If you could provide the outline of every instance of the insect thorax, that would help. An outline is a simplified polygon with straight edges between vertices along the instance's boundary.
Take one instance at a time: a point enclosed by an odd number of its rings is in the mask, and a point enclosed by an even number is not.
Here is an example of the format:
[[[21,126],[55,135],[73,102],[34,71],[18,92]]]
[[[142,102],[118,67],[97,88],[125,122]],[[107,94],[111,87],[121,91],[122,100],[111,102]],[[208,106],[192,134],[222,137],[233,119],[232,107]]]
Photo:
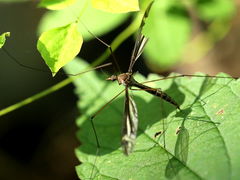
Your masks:
[[[132,77],[132,73],[123,73],[117,76],[117,80],[119,84],[128,85],[130,82]]]

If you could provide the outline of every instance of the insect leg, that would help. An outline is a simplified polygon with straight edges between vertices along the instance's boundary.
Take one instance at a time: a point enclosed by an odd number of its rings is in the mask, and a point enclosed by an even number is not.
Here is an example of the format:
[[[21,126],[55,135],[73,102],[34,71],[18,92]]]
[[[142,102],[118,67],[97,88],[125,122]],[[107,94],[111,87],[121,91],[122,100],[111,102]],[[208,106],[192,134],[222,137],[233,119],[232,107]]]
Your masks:
[[[100,148],[100,144],[97,134],[96,128],[93,121],[96,116],[104,109],[114,100],[121,94],[126,90],[124,89],[116,95],[109,101],[98,110],[94,115],[90,117],[90,120],[93,131],[95,137],[97,148],[95,156],[96,156],[95,161],[94,159],[94,163],[95,165],[97,161],[97,157],[99,153]],[[93,170],[92,168],[90,179],[92,179],[94,170],[94,166],[93,165]]]

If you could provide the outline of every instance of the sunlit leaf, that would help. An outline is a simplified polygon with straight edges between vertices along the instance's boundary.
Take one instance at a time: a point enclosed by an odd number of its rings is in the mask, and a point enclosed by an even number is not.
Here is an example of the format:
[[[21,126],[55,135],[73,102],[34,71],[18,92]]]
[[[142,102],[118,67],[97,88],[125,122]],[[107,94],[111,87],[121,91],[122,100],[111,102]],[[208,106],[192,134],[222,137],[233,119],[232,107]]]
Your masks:
[[[79,52],[81,48],[83,41],[81,34],[78,31],[76,22],[65,26],[53,29],[50,30],[43,33],[40,37],[38,41],[37,46],[38,50],[54,76],[58,71],[58,70],[74,58]]]
[[[4,32],[6,33],[2,33],[0,36],[0,48],[2,48],[5,43],[6,39],[6,37],[10,37],[10,32]]]
[[[63,9],[75,3],[77,1],[75,0],[41,0],[40,4],[39,2],[39,7],[44,7],[51,10],[58,10]]]
[[[240,161],[239,153],[240,149],[239,143],[240,131],[239,120],[240,98],[240,82],[235,80],[226,78],[221,78],[214,80],[210,78],[183,78],[171,79],[154,82],[147,84],[150,86],[161,88],[175,100],[180,104],[181,111],[176,110],[173,106],[153,96],[141,91],[133,91],[132,94],[137,106],[139,114],[139,129],[134,152],[128,156],[123,155],[121,144],[121,128],[123,116],[123,106],[124,100],[123,95],[118,98],[98,114],[94,121],[101,148],[97,159],[95,158],[96,150],[96,142],[90,121],[90,117],[123,88],[115,82],[105,82],[103,77],[93,72],[84,75],[79,79],[75,81],[76,88],[75,92],[79,97],[78,107],[81,112],[81,116],[77,120],[77,124],[79,128],[77,136],[82,145],[76,151],[77,157],[82,163],[76,168],[80,179],[132,179],[136,180],[151,179],[192,179],[238,179],[240,173],[239,169]],[[79,68],[84,66],[84,62],[71,62],[67,67],[68,72],[79,72]],[[137,74],[134,78],[141,82],[145,80],[143,77]],[[183,131],[176,134],[176,130],[181,126],[184,127]],[[160,131],[164,132],[161,136],[154,137],[155,133]],[[160,77],[151,74],[148,79],[155,79]],[[185,151],[182,155],[181,151]]]
[[[109,12],[114,13],[122,13],[134,11],[138,11],[139,9],[139,7],[138,0],[92,0],[92,5],[94,8]]]
[[[87,27],[88,29],[85,27],[80,23],[78,23],[79,28],[80,26],[81,33],[83,36],[85,41],[87,40],[94,39],[94,37],[87,31],[90,30],[96,36],[100,36],[107,33],[120,24],[130,15],[128,14],[112,14],[98,10],[92,7],[90,3],[87,6],[84,10],[81,17],[80,21],[84,23]],[[73,5],[60,11],[50,11],[46,13],[45,14],[42,19],[39,26],[38,30],[39,34],[50,29],[57,27],[62,26],[71,22],[75,21],[84,6],[84,1],[82,0],[77,0],[77,2]]]

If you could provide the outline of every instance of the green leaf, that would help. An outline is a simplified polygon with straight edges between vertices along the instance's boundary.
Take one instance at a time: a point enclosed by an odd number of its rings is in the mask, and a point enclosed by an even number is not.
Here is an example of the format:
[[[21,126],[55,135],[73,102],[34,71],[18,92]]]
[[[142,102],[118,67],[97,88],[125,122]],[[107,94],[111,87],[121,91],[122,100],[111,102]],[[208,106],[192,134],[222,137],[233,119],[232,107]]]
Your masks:
[[[40,37],[37,43],[37,48],[46,63],[50,69],[53,75],[54,76],[58,71],[58,70],[70,61],[74,59],[74,58],[79,52],[81,48],[83,41],[81,34],[78,32],[76,23],[72,23],[65,26],[49,30],[49,31],[43,33]]]
[[[81,33],[83,36],[85,41],[87,40],[94,39],[94,37],[87,31],[89,30],[97,36],[100,36],[110,31],[116,27],[129,17],[129,14],[112,14],[98,10],[92,7],[89,3],[82,15],[80,20],[86,25],[88,29],[85,27],[80,23],[77,25],[80,27]],[[42,19],[39,26],[38,30],[39,34],[50,29],[57,27],[62,26],[71,22],[75,21],[77,17],[82,10],[84,6],[84,0],[77,0],[77,1],[74,5],[60,11],[50,11],[46,13],[45,14]]]
[[[10,32],[4,32],[6,33],[2,33],[0,36],[0,48],[2,48],[5,43],[6,39],[6,37],[10,37]]]
[[[235,4],[233,0],[198,0],[196,4],[196,7],[199,15],[201,19],[209,21],[214,20],[220,20],[229,19],[233,16],[236,11],[236,9]]]
[[[240,98],[240,82],[235,80],[226,78],[200,78],[198,77],[169,79],[146,84],[153,87],[161,88],[176,101],[180,104],[181,111],[176,110],[173,106],[153,96],[141,91],[132,91],[133,98],[137,104],[139,115],[139,129],[134,152],[128,156],[123,155],[120,142],[121,140],[121,128],[123,116],[123,104],[124,100],[123,95],[116,99],[96,116],[94,122],[101,148],[100,147],[99,155],[96,160],[96,142],[90,121],[90,117],[114,96],[124,88],[118,85],[117,82],[107,82],[98,74],[94,72],[86,73],[74,82],[76,88],[75,92],[79,97],[78,106],[82,114],[77,120],[77,124],[79,128],[77,136],[81,143],[80,147],[76,149],[76,154],[81,163],[77,168],[77,172],[80,179],[132,179],[136,180],[163,179],[237,179],[240,175],[240,159],[239,155],[240,149],[239,143],[240,131],[239,120]],[[68,73],[79,72],[79,67],[83,68],[84,63],[75,61],[70,63],[66,68]],[[140,82],[145,81],[146,79],[136,73],[135,79]],[[148,80],[159,78],[157,75],[149,75]],[[164,132],[161,136],[154,137],[155,133],[160,131]],[[176,130],[180,131],[176,134]]]
[[[191,27],[190,20],[184,7],[177,3],[171,3],[167,0],[155,1],[147,19],[147,22],[144,28],[144,32],[150,39],[145,49],[144,54],[147,58],[146,59],[147,63],[150,68],[154,69],[154,68],[163,70],[173,66],[175,64],[181,59],[179,58],[183,52],[185,45],[189,38],[191,33]]]
[[[134,11],[138,11],[139,9],[139,7],[138,0],[92,0],[92,5],[94,8],[113,13],[124,13]]]
[[[63,9],[75,3],[77,1],[75,0],[41,0],[40,4],[39,2],[39,7],[44,7],[51,10],[58,10]]]

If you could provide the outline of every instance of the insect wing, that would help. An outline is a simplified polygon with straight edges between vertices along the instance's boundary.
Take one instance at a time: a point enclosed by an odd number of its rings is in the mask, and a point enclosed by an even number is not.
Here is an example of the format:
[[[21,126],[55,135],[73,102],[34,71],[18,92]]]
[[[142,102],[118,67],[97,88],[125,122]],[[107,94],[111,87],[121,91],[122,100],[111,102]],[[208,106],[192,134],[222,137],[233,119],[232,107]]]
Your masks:
[[[142,53],[145,46],[148,40],[149,39],[145,37],[142,33],[143,26],[145,25],[145,21],[148,16],[150,10],[153,3],[153,0],[148,6],[146,10],[142,19],[141,24],[139,28],[136,40],[133,51],[132,52],[131,60],[130,65],[128,71],[128,72],[132,72],[132,68],[135,63],[139,57]]]
[[[124,117],[122,134],[122,144],[123,150],[126,155],[130,154],[133,150],[137,133],[138,125],[138,114],[136,105],[134,101],[129,95],[128,91],[128,87],[126,87],[125,92],[125,98]]]
[[[148,40],[149,39],[144,36],[144,34],[143,36],[139,30],[139,32],[138,37],[137,37],[134,48],[132,53],[130,65],[128,71],[128,72],[132,72],[132,68],[135,63],[142,53],[145,46]]]
[[[149,38],[147,38],[143,35],[141,34],[140,44],[138,45],[137,52],[135,56],[135,62],[137,60],[142,53],[145,46]]]

